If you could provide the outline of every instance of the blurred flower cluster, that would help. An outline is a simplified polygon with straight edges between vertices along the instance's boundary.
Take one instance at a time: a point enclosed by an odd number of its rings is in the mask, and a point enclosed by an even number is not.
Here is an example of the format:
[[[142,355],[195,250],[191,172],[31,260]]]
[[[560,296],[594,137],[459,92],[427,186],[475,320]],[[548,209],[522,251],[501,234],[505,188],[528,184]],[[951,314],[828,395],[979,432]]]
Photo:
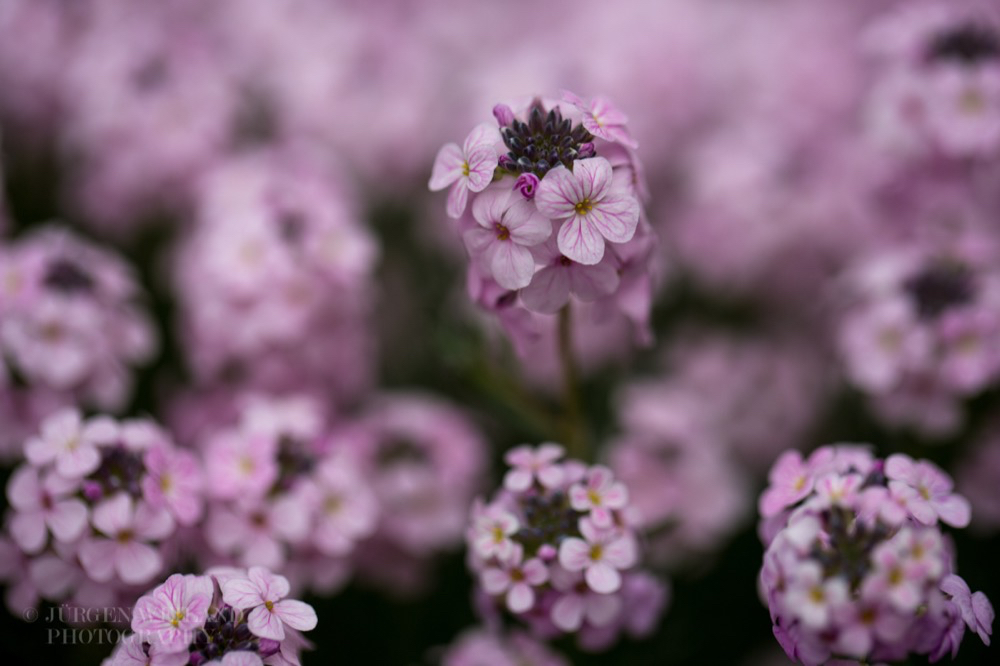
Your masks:
[[[797,0],[471,3],[334,0],[239,1],[0,0],[0,581],[7,610],[0,635],[14,663],[295,664],[316,661],[494,666],[905,661],[912,655],[988,664],[1000,551],[1000,127],[1000,10],[992,0]],[[130,608],[132,633],[111,644],[53,641],[53,623],[30,620],[61,609]],[[63,623],[85,631],[96,615]]]

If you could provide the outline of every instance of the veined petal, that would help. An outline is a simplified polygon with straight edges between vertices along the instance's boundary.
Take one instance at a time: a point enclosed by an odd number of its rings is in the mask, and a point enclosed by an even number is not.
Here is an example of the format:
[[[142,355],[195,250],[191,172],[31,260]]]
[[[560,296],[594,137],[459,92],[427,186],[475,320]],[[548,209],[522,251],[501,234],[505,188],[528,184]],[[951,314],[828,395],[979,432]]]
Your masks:
[[[601,261],[604,255],[605,247],[604,239],[595,226],[590,223],[590,219],[596,210],[584,216],[574,215],[562,225],[557,236],[558,246],[561,253],[570,259],[584,265],[594,265]]]
[[[283,623],[292,628],[301,631],[309,631],[316,627],[318,622],[315,610],[309,605],[301,601],[292,599],[285,599],[274,605],[274,613],[280,618]]]
[[[558,220],[575,215],[575,206],[584,199],[581,185],[573,173],[560,164],[547,172],[541,181],[534,200],[539,212],[549,218]]]
[[[494,186],[486,189],[475,199],[472,205],[472,215],[474,219],[481,227],[494,232],[496,224],[504,218],[504,213],[507,208],[507,204],[511,197],[511,191],[499,183]]]
[[[261,597],[261,592],[257,585],[252,582],[248,579],[236,577],[222,581],[220,585],[224,602],[238,609],[244,609],[251,608],[263,604],[265,600]]]
[[[467,178],[461,177],[455,181],[450,190],[447,202],[446,211],[447,215],[455,219],[460,218],[464,212],[467,204],[468,196]]]
[[[545,314],[551,314],[557,312],[569,301],[570,283],[566,268],[561,266],[548,266],[535,273],[529,285],[521,290],[520,295],[525,306],[532,311]],[[518,490],[511,487],[509,483],[504,485],[513,490]]]
[[[498,163],[498,156],[493,146],[484,146],[475,149],[468,155],[467,160],[469,170],[468,179],[468,189],[473,192],[481,192],[492,182],[493,176]]]
[[[527,286],[531,281],[535,271],[535,262],[531,253],[527,248],[508,241],[497,241],[494,245],[490,268],[493,276],[497,283],[506,289],[517,290]]]
[[[612,168],[610,162],[604,158],[597,157],[589,159],[574,161],[573,175],[579,181],[582,198],[577,201],[585,199],[595,203],[602,200],[607,195],[612,183]]]
[[[283,576],[272,573],[264,567],[257,566],[251,567],[248,571],[248,577],[250,581],[256,585],[264,600],[276,601],[287,596],[290,590],[290,585],[287,579]]]
[[[478,148],[485,147],[494,148],[496,144],[502,140],[499,130],[496,126],[485,122],[474,127],[463,143],[464,154],[469,155]]]
[[[465,162],[465,158],[460,147],[454,143],[448,143],[440,149],[436,157],[429,182],[429,190],[436,191],[443,189],[461,177]]]
[[[285,633],[283,624],[279,618],[264,605],[260,605],[251,611],[248,617],[248,626],[251,632],[257,636],[263,638],[267,638],[280,641],[285,638]]]
[[[639,218],[639,205],[634,196],[625,192],[611,193],[594,205],[593,209],[586,215],[589,222],[596,227],[603,237],[612,242],[623,243],[632,239],[637,229]]]
[[[507,226],[511,233],[511,239],[516,243],[527,246],[533,246],[543,243],[552,235],[552,224],[550,220],[539,212],[529,202],[523,202],[523,206],[514,205],[511,212],[518,210],[519,215],[522,210],[526,210],[528,214],[515,221],[509,213],[505,221]]]

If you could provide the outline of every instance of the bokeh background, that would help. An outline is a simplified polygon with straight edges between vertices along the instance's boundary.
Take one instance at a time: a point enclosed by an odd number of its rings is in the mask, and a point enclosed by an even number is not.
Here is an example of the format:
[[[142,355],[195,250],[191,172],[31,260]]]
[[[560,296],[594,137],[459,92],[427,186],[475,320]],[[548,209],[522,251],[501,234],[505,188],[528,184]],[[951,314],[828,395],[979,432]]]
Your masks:
[[[648,189],[645,211],[657,237],[649,340],[614,320],[577,337],[588,451],[634,482],[652,517],[643,540],[649,567],[670,584],[668,605],[653,635],[591,654],[564,638],[553,645],[574,664],[785,664],[755,586],[763,550],[756,534],[756,499],[779,452],[840,441],[871,443],[879,455],[901,452],[933,460],[950,472],[973,504],[973,526],[954,535],[959,571],[972,587],[1000,600],[1000,434],[996,421],[1000,379],[1000,304],[993,296],[1000,225],[1000,31],[985,3],[800,0],[661,0],[644,2],[256,1],[0,0],[0,167],[3,171],[0,276],[55,228],[106,249],[129,264],[149,327],[150,353],[113,359],[113,377],[68,383],[19,366],[24,347],[1,342],[0,443],[9,476],[26,437],[56,407],[75,403],[91,413],[153,417],[185,448],[204,449],[210,432],[237,421],[247,395],[305,396],[321,415],[323,432],[374,431],[400,403],[471,431],[472,463],[459,498],[436,498],[464,520],[472,496],[488,496],[501,479],[504,449],[559,438],[559,379],[552,347],[515,351],[494,318],[477,310],[466,293],[466,254],[443,198],[426,187],[438,148],[461,139],[501,101],[568,90],[610,98],[627,114]],[[406,525],[382,525],[372,543],[335,562],[311,561],[307,597],[321,618],[305,663],[436,664],[448,645],[477,622],[459,526],[419,546]],[[0,620],[7,663],[97,664],[111,647],[53,643],[47,622],[22,623],[14,591],[25,574],[5,549],[3,573],[10,611]],[[934,328],[934,349],[913,360],[885,337],[908,335],[929,323],[891,318],[892,304],[921,296],[916,279],[945,258],[973,286],[934,292],[936,315],[954,303],[976,309],[975,323]],[[995,47],[927,63],[946,32],[971,17],[992,31]],[[267,249],[304,229],[315,254],[294,259]],[[967,636],[956,664],[998,663],[997,654]],[[647,463],[628,448],[635,439],[655,440]],[[193,570],[202,560],[182,552],[175,570]],[[0,326],[9,324],[20,314],[0,307]]]

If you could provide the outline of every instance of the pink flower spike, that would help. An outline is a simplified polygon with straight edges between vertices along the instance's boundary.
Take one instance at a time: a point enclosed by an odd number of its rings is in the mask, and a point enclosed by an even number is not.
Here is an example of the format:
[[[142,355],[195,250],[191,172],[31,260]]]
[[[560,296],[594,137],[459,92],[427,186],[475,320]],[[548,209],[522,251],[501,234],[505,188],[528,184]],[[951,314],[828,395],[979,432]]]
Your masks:
[[[595,265],[604,257],[605,241],[624,243],[632,239],[638,226],[639,205],[634,196],[621,186],[613,186],[611,163],[604,158],[596,157],[591,159],[574,161],[573,172],[560,165],[546,173],[534,200],[540,212],[553,220],[565,220],[559,230],[557,237],[559,250],[567,257],[582,264]]]
[[[607,594],[617,591],[621,586],[621,577],[619,570],[628,568],[635,564],[637,556],[634,539],[628,534],[623,534],[617,530],[600,530],[588,518],[581,518],[580,523],[580,530],[586,540],[570,537],[563,540],[559,549],[559,562],[567,571],[577,571],[584,570],[584,576],[588,586],[597,593]]]
[[[540,445],[536,450],[527,445],[518,447],[507,452],[504,460],[513,467],[504,477],[504,487],[513,492],[523,492],[529,488],[535,479],[542,485],[548,488],[556,487],[563,480],[563,471],[561,466],[555,462],[565,454],[564,448],[557,444],[548,443]]]
[[[500,140],[499,130],[484,123],[475,128],[466,139],[462,148],[453,143],[446,144],[437,154],[429,183],[429,190],[438,191],[451,185],[447,207],[447,214],[453,218],[459,218],[465,210],[469,192],[480,192],[490,184],[499,159],[495,146]]]
[[[620,143],[634,149],[638,147],[638,143],[632,138],[625,126],[627,122],[627,116],[615,107],[610,101],[603,97],[595,97],[589,103],[570,91],[563,90],[561,99],[571,104],[583,114],[582,125],[594,136],[608,141]]]
[[[628,493],[626,487],[620,482],[615,482],[611,470],[606,467],[598,465],[591,468],[587,476],[586,486],[579,484],[575,484],[569,488],[570,503],[573,509],[583,512],[589,511],[594,525],[600,528],[608,528],[613,526],[613,510],[624,508],[628,502]]]

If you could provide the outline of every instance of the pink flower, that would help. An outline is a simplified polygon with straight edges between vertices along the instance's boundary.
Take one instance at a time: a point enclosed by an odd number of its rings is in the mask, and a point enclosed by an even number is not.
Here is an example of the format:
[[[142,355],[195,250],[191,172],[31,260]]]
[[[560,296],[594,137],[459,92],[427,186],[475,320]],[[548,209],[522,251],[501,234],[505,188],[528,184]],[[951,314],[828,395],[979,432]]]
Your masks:
[[[106,440],[105,422],[101,421],[94,424],[85,424],[78,409],[68,408],[54,414],[42,423],[40,436],[29,439],[25,445],[25,456],[34,465],[39,466],[55,461],[56,471],[63,476],[75,478],[87,475],[97,469],[100,463],[100,455],[94,443]]]
[[[787,507],[795,504],[810,494],[814,483],[814,471],[808,464],[804,462],[800,453],[795,450],[789,450],[782,454],[776,462],[769,473],[770,485],[761,496],[759,503],[759,511],[764,519],[778,514]]]
[[[276,462],[276,440],[269,435],[231,430],[217,436],[209,443],[205,458],[205,467],[208,474],[208,490],[214,496],[227,499],[244,495],[261,496],[266,492],[277,477],[278,473]]]
[[[498,284],[507,289],[515,290],[527,286],[531,281],[535,268],[535,259],[528,248],[543,242],[552,234],[551,222],[537,211],[531,204],[504,183],[499,183],[485,190],[473,203],[472,214],[479,226],[464,233],[464,240],[471,253],[481,256],[484,264]]]
[[[243,610],[250,610],[248,617],[248,626],[255,635],[279,641],[285,639],[285,625],[293,629],[304,631],[313,629],[317,624],[317,615],[312,607],[300,601],[284,598],[290,590],[288,580],[282,576],[276,575],[261,567],[250,567],[247,578],[234,577],[222,582],[221,587],[224,601],[234,607]]]
[[[620,283],[620,276],[611,253],[607,253],[599,262],[593,265],[587,265],[575,262],[561,252],[555,239],[550,240],[532,248],[537,263],[543,266],[533,277],[530,284],[521,291],[522,302],[529,310],[545,314],[553,314],[569,302],[571,293],[584,302],[596,301],[615,292]]]
[[[476,554],[484,558],[496,557],[500,559],[505,559],[511,557],[515,544],[510,537],[516,533],[520,527],[517,517],[500,506],[491,505],[474,517],[471,541]]]
[[[565,220],[558,233],[558,247],[565,256],[580,263],[590,265],[597,264],[604,256],[605,240],[617,243],[628,242],[635,234],[639,218],[639,205],[634,196],[621,186],[614,186],[612,182],[612,166],[605,158],[596,157],[584,160],[575,160],[572,172],[560,164],[546,173],[540,184],[535,200],[539,211],[553,220]]]
[[[481,581],[484,591],[495,596],[506,592],[506,604],[511,613],[525,613],[535,605],[535,593],[532,587],[540,585],[548,580],[548,569],[540,559],[534,557],[523,562],[523,548],[517,543],[511,551],[509,557],[498,560],[498,566],[487,567],[481,574]]]
[[[583,584],[579,573],[573,574],[557,568],[553,574],[553,585],[563,593],[553,605],[551,611],[551,620],[557,627],[567,632],[578,631],[585,620],[593,627],[605,627],[619,616],[622,610],[622,597],[617,594],[600,594],[593,591]]]
[[[534,449],[526,445],[514,448],[505,454],[505,461],[514,468],[507,472],[504,478],[504,487],[513,492],[521,492],[528,489],[536,479],[543,487],[552,488],[558,485],[563,479],[563,469],[555,462],[564,455],[565,450],[558,444],[547,443],[541,445]]]
[[[378,516],[378,505],[375,497],[356,468],[341,459],[332,457],[325,460],[317,470],[317,522],[312,533],[317,549],[328,555],[344,555],[351,551],[357,541],[370,535],[375,529]]]
[[[127,584],[140,584],[148,581],[159,572],[162,565],[161,554],[147,542],[163,539],[174,529],[173,521],[166,509],[154,510],[141,500],[136,507],[132,498],[124,493],[120,493],[98,505],[93,511],[92,524],[105,538],[95,537],[82,544],[79,551],[81,563],[89,576],[99,582],[109,581],[115,573]]]
[[[203,507],[201,495],[203,483],[202,471],[197,458],[187,451],[176,451],[164,446],[153,445],[145,454],[144,462],[147,473],[142,480],[143,497],[154,508],[167,507],[180,524],[192,525],[201,517]]]
[[[631,137],[625,125],[628,121],[626,116],[604,97],[596,97],[588,102],[571,92],[564,90],[562,94],[562,100],[571,104],[583,114],[582,125],[594,136],[608,141],[620,143],[634,149],[638,147],[638,143]]]
[[[628,493],[626,487],[620,482],[615,482],[613,474],[607,467],[598,465],[591,468],[587,475],[586,487],[582,484],[575,484],[569,488],[570,503],[573,509],[583,512],[590,511],[590,518],[595,526],[599,528],[610,528],[613,524],[613,509],[624,509],[628,501]]]
[[[456,143],[449,143],[442,147],[436,157],[429,183],[430,190],[437,191],[451,185],[447,205],[447,214],[453,218],[460,218],[466,207],[469,192],[482,192],[490,183],[499,160],[495,145],[500,139],[498,130],[486,123],[476,126],[465,140],[462,149]]]
[[[132,629],[146,641],[168,653],[186,650],[193,637],[193,632],[204,625],[213,595],[213,586],[210,578],[202,576],[187,576],[180,574],[173,574],[163,583],[137,601],[133,612]]]
[[[794,582],[789,583],[784,599],[788,612],[799,619],[810,629],[823,630],[830,624],[832,608],[847,602],[849,598],[849,589],[846,579],[839,577],[824,579],[821,567],[814,562],[809,561],[799,565],[795,572]]]
[[[971,507],[965,498],[951,492],[953,485],[949,476],[932,463],[925,461],[916,461],[903,454],[895,454],[888,457],[885,464],[885,473],[888,480],[891,494],[904,493],[906,498],[906,505],[912,516],[923,524],[932,525],[939,519],[943,522],[954,527],[967,527],[971,518]],[[916,492],[906,492],[908,488]]]
[[[80,536],[87,525],[87,509],[83,502],[71,496],[76,491],[76,483],[67,482],[57,475],[51,475],[42,482],[36,469],[28,466],[22,466],[12,476],[7,487],[7,497],[15,510],[9,525],[11,535],[22,550],[28,553],[35,553],[41,550],[46,540],[46,527],[60,542],[71,542]]]
[[[559,548],[559,563],[570,572],[584,570],[585,580],[593,591],[605,594],[617,591],[621,585],[621,576],[619,571],[633,566],[637,560],[636,545],[630,534],[623,534],[617,530],[600,530],[589,518],[582,518],[579,522],[580,531],[585,539],[570,537],[563,540]]]

